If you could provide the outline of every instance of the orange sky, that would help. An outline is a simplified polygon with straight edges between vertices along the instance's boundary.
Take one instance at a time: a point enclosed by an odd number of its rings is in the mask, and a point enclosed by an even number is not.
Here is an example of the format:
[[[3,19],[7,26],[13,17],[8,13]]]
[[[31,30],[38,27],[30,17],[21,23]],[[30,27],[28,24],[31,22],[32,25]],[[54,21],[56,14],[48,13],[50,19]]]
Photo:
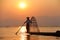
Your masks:
[[[22,20],[25,19],[26,16],[60,16],[60,1],[58,0],[2,0],[1,2],[0,0],[1,7],[0,5],[1,9],[0,14],[2,15],[0,19],[4,20],[2,21],[10,19],[18,20]],[[25,2],[27,5],[28,6],[24,9],[19,8],[18,4],[21,2]],[[22,18],[23,18],[24,19],[22,19]]]

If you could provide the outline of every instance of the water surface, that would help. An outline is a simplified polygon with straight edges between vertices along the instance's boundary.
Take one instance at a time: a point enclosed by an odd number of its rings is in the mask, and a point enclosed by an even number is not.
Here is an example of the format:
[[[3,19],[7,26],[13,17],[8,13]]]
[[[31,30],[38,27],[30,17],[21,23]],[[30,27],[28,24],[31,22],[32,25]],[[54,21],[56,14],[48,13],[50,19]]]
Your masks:
[[[24,29],[26,31],[24,28],[22,28],[18,34],[18,35],[15,34],[18,29],[18,27],[0,27],[0,40],[60,40],[60,37],[51,36],[47,36],[37,35],[27,35],[27,33],[22,33],[25,31],[21,32],[22,29]],[[40,31],[43,32],[55,32],[56,30],[60,30],[60,27],[39,27]],[[37,29],[33,30],[33,28],[30,29],[34,31]]]

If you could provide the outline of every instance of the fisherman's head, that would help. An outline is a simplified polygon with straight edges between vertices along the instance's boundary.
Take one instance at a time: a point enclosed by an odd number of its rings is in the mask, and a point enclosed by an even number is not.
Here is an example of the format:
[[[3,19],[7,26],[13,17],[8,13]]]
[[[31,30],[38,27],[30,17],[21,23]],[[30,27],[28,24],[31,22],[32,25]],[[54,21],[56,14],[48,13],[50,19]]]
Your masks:
[[[25,17],[27,18],[28,21],[29,19],[29,17]]]

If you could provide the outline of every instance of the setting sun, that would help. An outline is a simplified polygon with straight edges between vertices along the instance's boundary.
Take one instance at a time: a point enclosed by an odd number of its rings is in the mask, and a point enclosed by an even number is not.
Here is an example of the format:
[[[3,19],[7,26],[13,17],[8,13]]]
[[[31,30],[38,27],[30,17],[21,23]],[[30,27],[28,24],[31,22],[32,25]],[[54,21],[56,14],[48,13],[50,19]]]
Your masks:
[[[22,2],[19,4],[20,9],[21,8],[26,8],[26,3]]]

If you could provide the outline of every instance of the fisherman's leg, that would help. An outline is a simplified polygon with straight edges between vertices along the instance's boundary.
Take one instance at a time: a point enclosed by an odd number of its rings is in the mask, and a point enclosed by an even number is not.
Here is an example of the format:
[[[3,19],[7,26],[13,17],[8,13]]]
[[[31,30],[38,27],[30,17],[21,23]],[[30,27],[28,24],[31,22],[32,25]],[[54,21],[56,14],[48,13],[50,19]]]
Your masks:
[[[30,32],[30,28],[28,26],[27,28],[27,33],[29,33]]]
[[[26,27],[27,33],[31,32],[30,31],[30,30],[29,26]]]

